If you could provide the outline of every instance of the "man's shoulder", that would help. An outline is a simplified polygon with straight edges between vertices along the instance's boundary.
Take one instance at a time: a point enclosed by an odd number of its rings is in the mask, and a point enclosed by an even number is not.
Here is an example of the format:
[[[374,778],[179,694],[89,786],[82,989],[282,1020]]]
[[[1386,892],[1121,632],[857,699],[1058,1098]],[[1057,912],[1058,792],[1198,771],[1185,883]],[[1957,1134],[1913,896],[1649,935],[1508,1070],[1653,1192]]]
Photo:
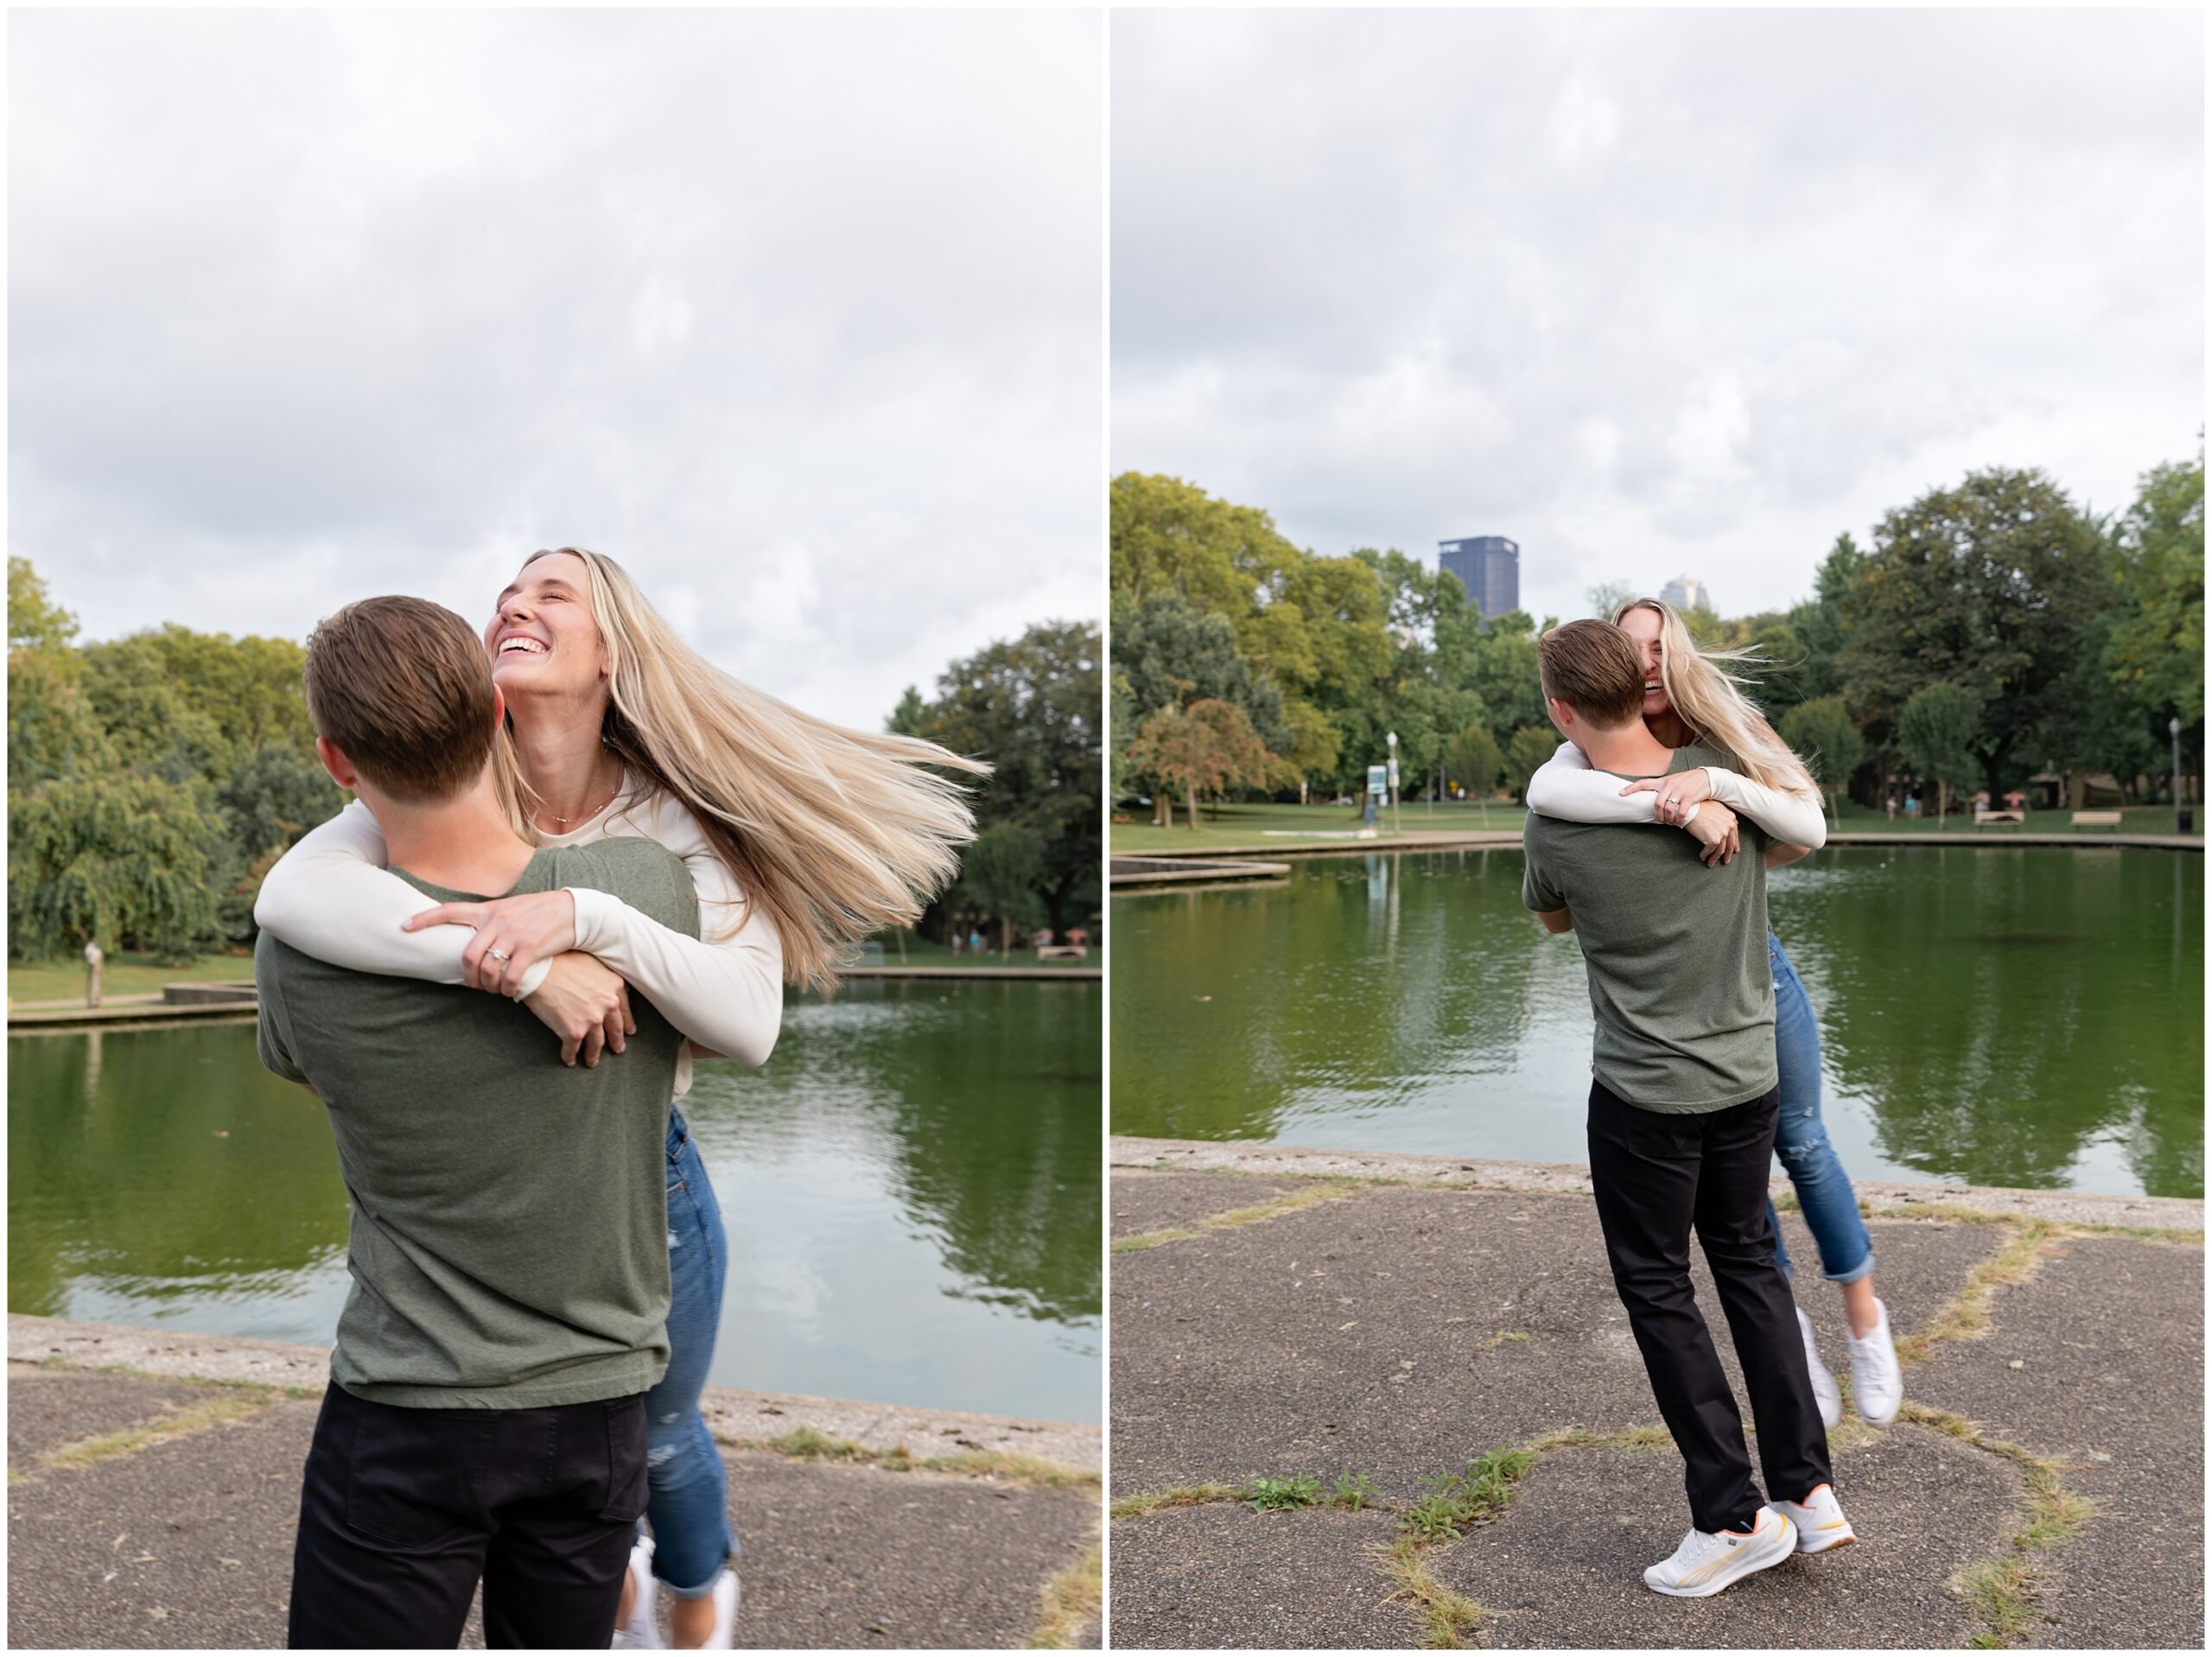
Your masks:
[[[576,846],[548,849],[543,854],[553,860],[549,886],[586,886],[605,891],[667,926],[696,933],[697,920],[696,887],[683,859],[652,839],[634,835],[617,835]]]

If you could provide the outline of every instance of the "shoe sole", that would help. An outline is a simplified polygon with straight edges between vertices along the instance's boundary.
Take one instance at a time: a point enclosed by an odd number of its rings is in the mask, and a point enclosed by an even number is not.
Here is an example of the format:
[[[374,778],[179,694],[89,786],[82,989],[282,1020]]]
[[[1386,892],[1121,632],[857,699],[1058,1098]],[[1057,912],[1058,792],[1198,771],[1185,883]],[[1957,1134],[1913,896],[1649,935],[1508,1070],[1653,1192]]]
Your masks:
[[[1848,1533],[1835,1539],[1819,1542],[1812,1546],[1806,1546],[1801,1532],[1801,1542],[1796,1552],[1800,1554],[1815,1554],[1833,1551],[1853,1545],[1857,1540],[1855,1534]]]
[[[1645,1584],[1655,1591],[1674,1597],[1706,1597],[1717,1594],[1746,1577],[1784,1562],[1796,1555],[1796,1551],[1794,1541],[1776,1550],[1771,1544],[1766,1557],[1738,1556],[1745,1560],[1738,1570],[1714,1581],[1692,1588],[1666,1586],[1653,1583],[1647,1577]]]

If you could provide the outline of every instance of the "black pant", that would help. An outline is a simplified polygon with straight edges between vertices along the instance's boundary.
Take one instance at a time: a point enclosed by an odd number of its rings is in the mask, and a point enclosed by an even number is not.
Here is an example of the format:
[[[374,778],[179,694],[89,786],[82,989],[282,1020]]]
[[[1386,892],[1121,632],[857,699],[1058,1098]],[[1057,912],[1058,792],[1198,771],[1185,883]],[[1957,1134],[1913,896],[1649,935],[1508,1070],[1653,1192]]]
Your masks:
[[[326,1394],[305,1470],[290,1600],[288,1645],[300,1647],[455,1647],[480,1577],[486,1642],[493,1647],[607,1647],[636,1523],[647,1504],[647,1430],[643,1394],[586,1404],[517,1410],[400,1408],[357,1399],[333,1383]]]
[[[1768,1492],[1773,1498],[1801,1501],[1833,1476],[1789,1286],[1776,1261],[1765,1205],[1779,1093],[1715,1112],[1679,1115],[1640,1109],[1592,1083],[1588,1127],[1592,1185],[1611,1270],[1666,1424],[1686,1461],[1686,1487],[1697,1529],[1749,1531],[1762,1503],[1751,1477],[1740,1414],[1690,1285],[1688,1247],[1693,1223],[1711,1268],[1747,1384]]]

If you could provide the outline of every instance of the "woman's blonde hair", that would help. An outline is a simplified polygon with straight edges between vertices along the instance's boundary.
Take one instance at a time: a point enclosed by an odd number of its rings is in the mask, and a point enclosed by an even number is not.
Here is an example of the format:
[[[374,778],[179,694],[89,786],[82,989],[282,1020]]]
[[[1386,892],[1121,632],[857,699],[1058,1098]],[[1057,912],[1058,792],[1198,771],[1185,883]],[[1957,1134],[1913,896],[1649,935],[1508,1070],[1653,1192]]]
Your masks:
[[[921,739],[849,729],[804,713],[714,668],[668,625],[614,559],[577,547],[541,549],[524,562],[564,553],[580,557],[588,572],[591,604],[609,663],[610,695],[601,739],[629,769],[689,808],[747,897],[779,930],[787,981],[823,991],[833,987],[846,948],[887,927],[912,925],[929,900],[959,873],[958,848],[976,835],[965,786],[925,766],[988,776],[993,766]],[[509,818],[534,843],[524,782],[504,729],[496,774]]]
[[[1762,784],[1818,801],[1820,791],[1806,765],[1781,738],[1744,689],[1744,682],[1724,663],[1758,662],[1764,658],[1756,648],[1700,650],[1675,607],[1659,600],[1642,597],[1618,605],[1611,619],[1617,626],[1635,609],[1648,609],[1660,617],[1661,676],[1672,708],[1697,739],[1715,743],[1737,758],[1745,776]]]

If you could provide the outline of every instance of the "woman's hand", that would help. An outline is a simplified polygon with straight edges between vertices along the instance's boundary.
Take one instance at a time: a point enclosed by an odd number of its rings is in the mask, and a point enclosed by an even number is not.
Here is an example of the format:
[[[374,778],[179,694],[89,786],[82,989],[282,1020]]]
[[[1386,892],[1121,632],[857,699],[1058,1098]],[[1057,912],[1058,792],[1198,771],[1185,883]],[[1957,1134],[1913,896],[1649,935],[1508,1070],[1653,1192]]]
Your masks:
[[[533,962],[572,952],[575,943],[575,899],[566,890],[556,890],[474,903],[446,903],[417,913],[404,924],[410,931],[441,924],[461,924],[476,930],[462,957],[463,984],[512,998],[519,989],[524,975]]]
[[[553,958],[543,982],[524,1003],[561,1038],[563,1063],[573,1067],[581,1053],[586,1067],[595,1067],[603,1049],[622,1053],[626,1037],[636,1031],[628,1002],[626,981],[589,954],[569,950]]]
[[[1688,822],[1691,809],[1713,796],[1710,779],[1704,768],[1699,767],[1659,778],[1634,780],[1619,790],[1624,797],[1640,791],[1653,791],[1659,797],[1655,802],[1655,821],[1680,827]]]
[[[1732,809],[1718,801],[1708,801],[1696,809],[1695,815],[1687,826],[1688,831],[1702,847],[1699,856],[1707,867],[1731,861],[1740,848],[1738,819]]]

